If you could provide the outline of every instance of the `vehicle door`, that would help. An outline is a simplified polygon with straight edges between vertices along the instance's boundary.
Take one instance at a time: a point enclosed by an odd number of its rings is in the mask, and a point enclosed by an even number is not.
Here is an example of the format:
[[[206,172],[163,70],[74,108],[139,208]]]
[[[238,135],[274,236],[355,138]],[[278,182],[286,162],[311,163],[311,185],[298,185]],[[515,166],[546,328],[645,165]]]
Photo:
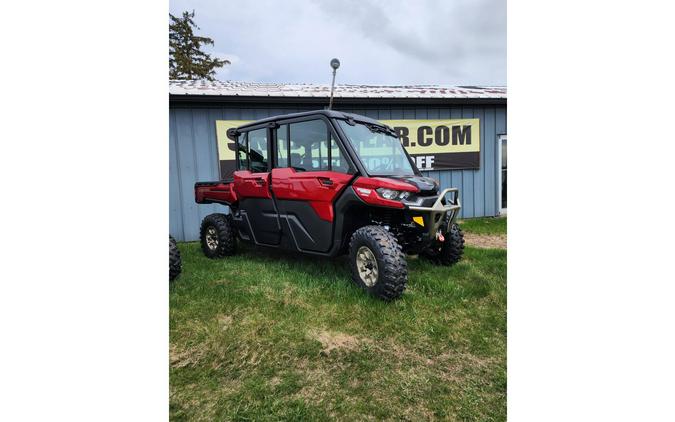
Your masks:
[[[269,245],[279,245],[281,230],[276,208],[270,190],[270,144],[270,130],[268,126],[242,133],[238,138],[237,169],[234,173],[234,185],[239,201],[239,227],[242,232],[258,244]]]
[[[289,237],[290,243],[300,250],[306,251],[327,252],[333,244],[334,220],[334,202],[353,177],[354,171],[340,146],[328,120],[323,118],[315,117],[309,120],[292,122],[280,125],[276,131],[276,154],[271,178],[272,190],[279,212],[283,235]]]

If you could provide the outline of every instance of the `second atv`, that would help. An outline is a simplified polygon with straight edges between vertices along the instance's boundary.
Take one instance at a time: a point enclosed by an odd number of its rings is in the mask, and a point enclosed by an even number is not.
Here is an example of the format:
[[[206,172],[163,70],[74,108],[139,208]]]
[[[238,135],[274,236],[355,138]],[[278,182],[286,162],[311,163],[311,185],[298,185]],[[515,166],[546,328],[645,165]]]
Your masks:
[[[458,188],[440,189],[436,180],[423,177],[391,128],[369,117],[334,111],[320,110],[273,117],[250,123],[228,131],[228,137],[235,143],[236,169],[230,179],[195,183],[195,200],[201,204],[218,203],[229,206],[230,214],[211,214],[204,218],[200,232],[201,247],[208,257],[219,258],[235,253],[238,240],[315,255],[332,256],[348,253],[353,281],[370,293],[386,301],[398,298],[404,292],[408,278],[406,254],[418,254],[440,265],[452,265],[461,259],[464,246],[463,233],[455,222],[460,209]]]

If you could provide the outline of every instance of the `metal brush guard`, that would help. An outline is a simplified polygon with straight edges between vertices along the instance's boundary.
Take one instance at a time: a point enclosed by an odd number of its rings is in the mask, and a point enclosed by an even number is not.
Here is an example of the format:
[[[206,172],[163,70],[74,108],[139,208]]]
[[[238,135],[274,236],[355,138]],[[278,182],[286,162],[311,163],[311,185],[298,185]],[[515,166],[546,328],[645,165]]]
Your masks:
[[[435,239],[437,231],[445,220],[444,217],[448,212],[450,216],[448,223],[448,229],[453,224],[461,208],[459,197],[459,188],[445,188],[439,195],[436,201],[431,207],[409,206],[408,208],[413,211],[428,213],[429,217],[428,232],[430,239]],[[449,193],[454,194],[452,199],[448,200],[445,196]]]

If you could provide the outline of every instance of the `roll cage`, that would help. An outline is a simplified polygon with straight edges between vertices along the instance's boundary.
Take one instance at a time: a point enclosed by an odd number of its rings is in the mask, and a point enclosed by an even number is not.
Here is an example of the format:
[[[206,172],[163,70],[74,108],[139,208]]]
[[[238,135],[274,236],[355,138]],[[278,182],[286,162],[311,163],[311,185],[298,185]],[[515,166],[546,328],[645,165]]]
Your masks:
[[[263,129],[267,129],[267,172],[276,167],[291,167],[291,153],[288,154],[288,162],[281,166],[278,162],[278,129],[283,125],[320,119],[326,123],[328,130],[328,139],[333,136],[339,149],[348,162],[349,166],[348,174],[383,177],[382,174],[371,174],[364,165],[344,131],[335,120],[344,120],[351,124],[363,124],[374,131],[396,136],[396,132],[392,128],[377,121],[362,116],[349,113],[329,110],[316,111],[297,113],[263,119],[228,130],[227,136],[237,144],[236,164],[236,170],[243,170],[240,165],[238,151],[242,141],[240,137],[245,136],[246,150],[250,151],[247,134],[252,131]],[[402,149],[416,176],[421,176],[421,173],[408,153]],[[332,167],[332,148],[328,148],[328,169]],[[287,145],[286,150],[290,152],[290,137],[287,133],[286,138]],[[251,162],[251,154],[247,153],[247,167],[250,168]]]

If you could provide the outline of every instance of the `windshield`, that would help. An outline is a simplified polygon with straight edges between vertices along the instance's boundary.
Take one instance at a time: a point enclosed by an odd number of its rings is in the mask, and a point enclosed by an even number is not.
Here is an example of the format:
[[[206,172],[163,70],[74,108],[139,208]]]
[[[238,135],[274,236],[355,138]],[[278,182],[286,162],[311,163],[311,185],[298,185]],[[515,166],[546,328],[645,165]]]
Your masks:
[[[415,173],[405,152],[401,143],[398,138],[387,133],[381,128],[374,126],[357,123],[353,126],[343,120],[338,120],[340,125],[360,159],[369,174],[375,176],[398,175],[414,175]]]

